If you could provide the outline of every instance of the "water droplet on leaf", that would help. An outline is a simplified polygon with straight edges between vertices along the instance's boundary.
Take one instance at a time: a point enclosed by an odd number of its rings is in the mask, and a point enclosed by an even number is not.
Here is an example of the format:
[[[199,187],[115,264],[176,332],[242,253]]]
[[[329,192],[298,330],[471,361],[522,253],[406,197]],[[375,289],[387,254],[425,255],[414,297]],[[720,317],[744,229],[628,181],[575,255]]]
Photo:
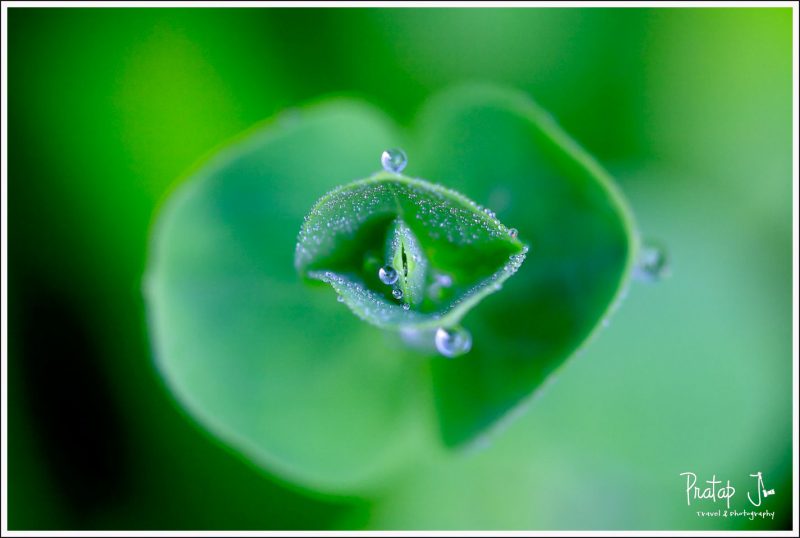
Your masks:
[[[397,288],[392,290],[392,294],[395,299],[402,299],[403,295],[403,291]]]
[[[399,276],[396,270],[391,266],[387,265],[379,269],[379,278],[384,284],[389,285],[393,285],[398,280]]]
[[[455,327],[453,328],[438,328],[435,334],[434,340],[436,348],[444,357],[452,358],[466,353],[471,349],[472,343],[472,338],[470,333],[462,327]]]
[[[341,295],[337,295],[337,301],[341,303],[344,302],[344,297]]]
[[[640,249],[639,256],[634,271],[633,275],[637,280],[645,282],[657,282],[670,275],[669,259],[665,249],[658,245],[651,243],[643,243]]]
[[[515,228],[511,228],[508,233],[511,238],[517,238],[518,234],[518,230]]]
[[[403,309],[403,310],[407,311],[410,310],[410,304],[408,303],[404,303],[402,307]]]
[[[381,156],[381,165],[385,171],[393,173],[399,173],[407,166],[407,157],[404,151],[398,148],[384,150]]]

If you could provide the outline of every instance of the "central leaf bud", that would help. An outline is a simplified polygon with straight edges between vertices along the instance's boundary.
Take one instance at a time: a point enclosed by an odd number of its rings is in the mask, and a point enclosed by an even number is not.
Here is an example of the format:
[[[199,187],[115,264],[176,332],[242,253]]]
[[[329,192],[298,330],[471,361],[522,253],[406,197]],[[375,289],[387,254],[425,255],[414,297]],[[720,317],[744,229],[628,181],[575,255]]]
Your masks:
[[[427,259],[420,245],[410,228],[399,218],[394,221],[387,241],[386,258],[392,260],[392,267],[398,275],[397,286],[392,292],[393,298],[401,300],[407,310],[413,307],[420,308],[425,298],[425,288],[428,264]]]
[[[528,248],[517,238],[517,231],[504,226],[492,212],[481,207],[461,194],[438,185],[392,173],[379,173],[372,177],[340,187],[321,198],[308,215],[299,234],[295,262],[298,272],[307,278],[329,283],[352,311],[363,319],[383,328],[434,330],[441,327],[454,327],[466,313],[484,297],[498,290],[503,281],[511,276],[523,262]]]

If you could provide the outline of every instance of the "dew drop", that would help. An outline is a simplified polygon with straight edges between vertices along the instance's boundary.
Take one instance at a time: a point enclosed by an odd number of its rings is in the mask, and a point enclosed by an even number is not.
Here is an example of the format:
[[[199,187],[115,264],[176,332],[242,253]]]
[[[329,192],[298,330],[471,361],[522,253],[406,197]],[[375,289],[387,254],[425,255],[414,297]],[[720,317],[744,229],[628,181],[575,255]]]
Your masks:
[[[398,288],[396,288],[392,290],[392,294],[395,299],[402,299],[403,295],[403,291]]]
[[[450,287],[452,284],[452,277],[448,275],[444,274],[436,274],[435,279],[437,284],[442,287]]]
[[[403,309],[403,310],[407,311],[410,310],[410,304],[408,303],[404,303],[402,307]]]
[[[639,256],[633,274],[636,279],[640,281],[653,283],[661,280],[670,275],[670,270],[669,259],[665,249],[653,243],[643,243],[640,249]]]
[[[471,349],[472,343],[472,338],[470,333],[462,327],[456,327],[452,328],[437,328],[434,339],[435,345],[440,354],[446,357],[451,358],[467,353]]]
[[[515,228],[510,228],[508,232],[510,237],[513,238],[517,238],[518,234],[518,230]]]
[[[398,280],[399,276],[396,270],[391,266],[387,265],[380,268],[378,272],[379,278],[384,284],[389,285],[393,285]]]
[[[385,171],[393,173],[399,173],[407,166],[407,157],[404,151],[398,148],[394,148],[392,149],[388,149],[382,152],[381,157],[381,165]]]
[[[337,301],[341,303],[342,302],[344,302],[344,297],[341,295],[337,295]]]

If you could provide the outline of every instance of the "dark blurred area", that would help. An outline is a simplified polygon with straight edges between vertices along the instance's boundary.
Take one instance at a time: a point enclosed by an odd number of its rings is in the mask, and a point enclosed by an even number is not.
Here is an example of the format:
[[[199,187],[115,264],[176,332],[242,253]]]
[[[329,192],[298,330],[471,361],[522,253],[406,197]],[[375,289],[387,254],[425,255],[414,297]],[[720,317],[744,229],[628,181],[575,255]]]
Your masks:
[[[80,516],[101,511],[125,499],[125,489],[132,479],[129,475],[131,456],[127,451],[131,443],[122,427],[121,413],[102,372],[102,357],[96,348],[87,314],[82,310],[80,297],[74,297],[75,291],[48,289],[48,284],[34,275],[25,275],[33,281],[19,286],[28,294],[16,299],[21,309],[12,316],[21,323],[12,330],[21,337],[17,353],[26,359],[20,363],[19,385],[31,415],[37,419],[31,424],[33,435],[40,440],[44,470],[51,476],[55,487],[64,493],[65,508]],[[78,527],[85,525],[85,521],[79,521]]]

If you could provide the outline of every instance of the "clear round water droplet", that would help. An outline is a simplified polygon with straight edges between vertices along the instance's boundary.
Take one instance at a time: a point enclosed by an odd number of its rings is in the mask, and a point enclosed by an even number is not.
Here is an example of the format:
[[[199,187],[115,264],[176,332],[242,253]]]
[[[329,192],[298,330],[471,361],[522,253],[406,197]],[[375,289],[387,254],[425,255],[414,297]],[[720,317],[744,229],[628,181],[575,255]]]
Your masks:
[[[645,282],[657,282],[669,276],[670,272],[669,258],[665,249],[659,245],[652,243],[645,243],[640,247],[639,256],[634,271],[634,276],[637,280]]]
[[[394,148],[392,149],[388,149],[382,152],[381,157],[381,165],[385,171],[393,173],[399,173],[407,166],[407,157],[404,151],[398,148]]]
[[[403,310],[407,311],[410,310],[410,304],[408,303],[404,303],[402,307],[403,309]]]
[[[403,291],[397,288],[392,290],[392,294],[395,299],[402,299],[403,295]]]
[[[342,302],[344,302],[344,297],[341,295],[337,295],[337,301],[341,303]]]
[[[440,354],[446,357],[451,358],[467,353],[471,349],[472,343],[472,338],[470,333],[462,327],[446,328],[437,328],[434,338],[436,348]]]
[[[511,238],[517,238],[518,234],[518,230],[515,228],[511,228],[508,233]]]
[[[378,272],[380,281],[387,285],[393,285],[398,280],[399,276],[396,270],[392,266],[386,265],[388,266],[381,267]]]

